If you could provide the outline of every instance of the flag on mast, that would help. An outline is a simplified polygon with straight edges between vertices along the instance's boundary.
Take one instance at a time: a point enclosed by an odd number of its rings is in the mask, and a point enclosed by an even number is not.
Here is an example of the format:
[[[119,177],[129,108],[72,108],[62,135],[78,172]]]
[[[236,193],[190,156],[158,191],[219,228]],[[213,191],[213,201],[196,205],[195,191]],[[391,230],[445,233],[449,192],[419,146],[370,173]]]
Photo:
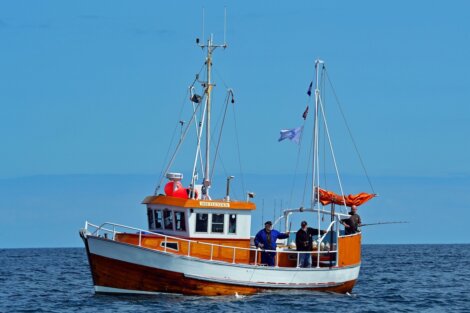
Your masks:
[[[308,104],[305,110],[302,115],[303,119],[306,120],[309,110],[309,107]]]
[[[303,129],[302,125],[301,127],[294,128],[292,129],[285,129],[280,131],[280,137],[278,140],[278,142],[283,141],[281,140],[289,139],[293,141],[298,144],[300,141],[301,134]]]
[[[307,95],[310,96],[311,96],[312,87],[313,85],[313,81],[312,81],[309,86],[308,88]]]

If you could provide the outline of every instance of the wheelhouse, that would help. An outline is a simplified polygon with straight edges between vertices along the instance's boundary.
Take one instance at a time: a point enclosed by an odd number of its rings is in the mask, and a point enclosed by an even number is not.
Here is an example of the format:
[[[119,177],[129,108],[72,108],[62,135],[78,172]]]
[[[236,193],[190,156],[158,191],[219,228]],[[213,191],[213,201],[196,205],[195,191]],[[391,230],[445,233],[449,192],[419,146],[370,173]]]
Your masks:
[[[255,207],[254,203],[246,202],[215,200],[186,199],[173,197],[161,196],[151,196],[144,199],[143,203],[147,206],[148,227],[149,231],[155,232],[167,235],[189,238],[220,239],[234,239],[249,240],[250,236],[251,214]]]

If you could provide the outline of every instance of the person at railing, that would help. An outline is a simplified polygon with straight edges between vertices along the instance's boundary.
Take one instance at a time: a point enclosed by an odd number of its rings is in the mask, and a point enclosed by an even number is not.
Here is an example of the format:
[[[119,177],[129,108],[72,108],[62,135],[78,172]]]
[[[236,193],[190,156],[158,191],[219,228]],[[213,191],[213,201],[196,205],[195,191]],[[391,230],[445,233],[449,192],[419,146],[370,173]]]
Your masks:
[[[276,250],[277,245],[276,244],[277,239],[286,239],[289,235],[286,233],[282,233],[272,228],[272,222],[268,220],[265,224],[265,228],[259,231],[255,237],[254,242],[256,247],[260,248],[264,250]],[[270,266],[274,266],[275,264],[274,259],[275,261],[276,252],[269,252],[263,251],[261,254],[261,263]]]
[[[344,225],[345,229],[345,235],[349,235],[354,234],[358,232],[360,232],[359,227],[360,227],[362,223],[359,214],[357,214],[357,208],[356,204],[351,206],[351,211],[349,212],[350,216],[348,219],[345,219],[341,220],[341,224]]]
[[[313,251],[313,236],[323,235],[327,231],[315,229],[307,226],[308,225],[306,221],[301,221],[301,228],[297,231],[296,236],[296,243],[297,251]],[[311,253],[299,253],[299,267],[304,267],[306,268],[311,267]]]

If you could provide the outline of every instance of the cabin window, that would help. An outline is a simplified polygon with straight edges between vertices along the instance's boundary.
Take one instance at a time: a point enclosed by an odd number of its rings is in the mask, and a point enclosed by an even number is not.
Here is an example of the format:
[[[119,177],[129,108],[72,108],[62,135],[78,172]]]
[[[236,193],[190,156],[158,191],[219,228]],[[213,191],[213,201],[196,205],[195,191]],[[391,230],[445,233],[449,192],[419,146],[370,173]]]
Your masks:
[[[215,233],[223,233],[224,231],[224,214],[212,214],[212,232]]]
[[[153,211],[152,209],[148,209],[147,213],[148,217],[149,229],[153,229],[154,227],[154,220]]]
[[[155,216],[155,228],[157,229],[161,229],[162,227],[162,221],[163,217],[162,212],[161,210],[155,210],[154,214]]]
[[[208,214],[206,213],[197,213],[196,216],[196,227],[195,231],[198,232],[203,232],[207,233],[208,231]]]
[[[170,249],[178,251],[179,250],[178,247],[178,243],[176,242],[161,242],[160,246],[163,248],[164,248],[166,244],[167,249]]]
[[[184,212],[176,211],[174,212],[175,216],[175,230],[180,231],[184,231],[186,230],[185,225],[185,214]]]
[[[171,210],[165,209],[163,212],[164,228],[168,230],[173,230],[173,215]]]
[[[230,234],[234,234],[236,233],[236,229],[237,215],[235,214],[229,214],[229,226],[228,233]]]

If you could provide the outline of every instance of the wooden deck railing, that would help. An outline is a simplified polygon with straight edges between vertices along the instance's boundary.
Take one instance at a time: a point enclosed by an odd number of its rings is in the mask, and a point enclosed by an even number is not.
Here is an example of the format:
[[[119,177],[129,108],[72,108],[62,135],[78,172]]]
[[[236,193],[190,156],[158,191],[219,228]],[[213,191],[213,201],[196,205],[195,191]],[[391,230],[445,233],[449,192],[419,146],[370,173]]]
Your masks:
[[[155,250],[166,253],[175,254],[212,261],[219,261],[235,264],[249,264],[257,266],[263,266],[260,262],[261,253],[266,252],[276,252],[275,267],[299,267],[299,259],[300,254],[310,253],[315,267],[320,267],[323,262],[330,266],[336,266],[338,263],[338,250],[334,247],[330,247],[334,249],[321,250],[321,244],[326,236],[332,229],[334,222],[331,223],[327,229],[327,233],[318,239],[318,248],[313,251],[299,251],[290,249],[266,250],[251,247],[249,248],[225,245],[212,243],[166,235],[119,224],[107,222],[98,226],[86,221],[85,228],[90,235],[110,240],[123,242],[145,248]],[[177,243],[178,250],[168,247],[173,243]],[[295,256],[296,261],[294,264],[292,256]]]

